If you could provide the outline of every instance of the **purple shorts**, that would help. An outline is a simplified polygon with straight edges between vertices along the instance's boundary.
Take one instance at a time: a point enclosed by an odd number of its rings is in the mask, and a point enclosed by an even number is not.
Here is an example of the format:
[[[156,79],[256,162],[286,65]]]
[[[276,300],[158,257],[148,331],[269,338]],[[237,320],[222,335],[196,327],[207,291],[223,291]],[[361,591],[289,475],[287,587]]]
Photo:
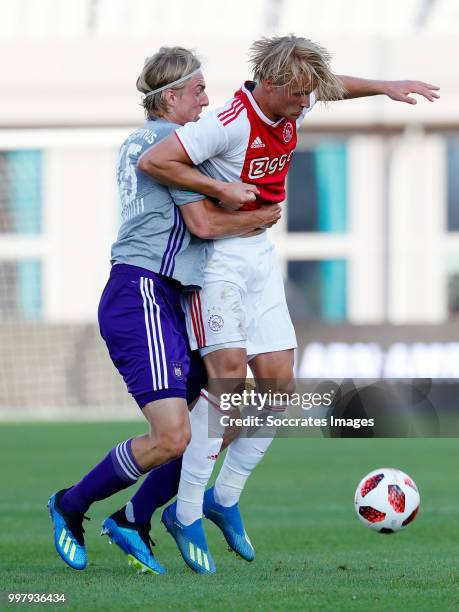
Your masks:
[[[179,282],[139,267],[123,264],[117,264],[112,267],[109,279],[101,297],[98,313],[100,332],[107,345],[112,361],[124,379],[128,390],[141,408],[151,401],[172,397],[185,398],[189,402],[195,399],[206,382],[205,368],[199,355],[191,353],[188,343],[185,320],[181,305],[182,286]]]

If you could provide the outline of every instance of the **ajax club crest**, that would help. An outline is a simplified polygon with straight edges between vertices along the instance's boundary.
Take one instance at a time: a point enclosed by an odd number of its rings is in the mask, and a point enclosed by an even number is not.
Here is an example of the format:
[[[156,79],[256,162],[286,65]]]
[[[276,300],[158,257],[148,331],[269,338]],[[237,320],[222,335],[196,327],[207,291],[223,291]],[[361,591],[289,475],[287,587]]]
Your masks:
[[[209,319],[208,322],[209,327],[211,331],[216,332],[217,332],[221,331],[224,325],[224,321],[223,317],[217,314],[212,314]]]
[[[292,140],[293,134],[293,126],[291,122],[287,121],[284,126],[283,133],[283,137],[284,143],[288,143]]]

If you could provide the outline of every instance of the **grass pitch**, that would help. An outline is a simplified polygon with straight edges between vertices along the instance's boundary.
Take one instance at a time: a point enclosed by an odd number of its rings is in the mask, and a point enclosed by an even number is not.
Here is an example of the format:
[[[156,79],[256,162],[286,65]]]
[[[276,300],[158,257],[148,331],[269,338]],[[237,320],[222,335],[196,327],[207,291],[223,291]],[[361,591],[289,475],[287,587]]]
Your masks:
[[[158,543],[155,552],[169,572],[167,576],[137,575],[130,570],[122,553],[98,535],[102,520],[130,497],[130,489],[111,499],[94,505],[90,510],[91,522],[85,523],[89,565],[82,573],[66,567],[55,552],[46,504],[49,494],[76,481],[117,442],[143,431],[137,423],[3,425],[0,430],[3,482],[0,498],[1,533],[1,607],[14,607],[6,603],[5,593],[65,593],[69,610],[226,610],[451,610],[459,608],[458,560],[459,556],[459,444],[457,439],[423,440],[277,439],[250,480],[241,502],[247,530],[258,554],[250,565],[229,553],[218,529],[206,521],[209,546],[219,570],[215,576],[196,576],[183,563],[173,541],[159,522],[159,512],[153,519],[153,539]],[[353,492],[360,478],[370,470],[388,465],[397,467],[413,476],[421,492],[421,509],[416,521],[401,533],[389,536],[372,533],[360,524],[353,508]]]

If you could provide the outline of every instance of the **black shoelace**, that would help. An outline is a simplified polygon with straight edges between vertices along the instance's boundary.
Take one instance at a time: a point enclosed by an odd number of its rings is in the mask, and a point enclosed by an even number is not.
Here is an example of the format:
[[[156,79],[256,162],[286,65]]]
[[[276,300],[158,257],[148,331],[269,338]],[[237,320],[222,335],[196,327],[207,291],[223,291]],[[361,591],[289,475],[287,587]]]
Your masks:
[[[151,547],[156,545],[155,544],[155,543],[150,536],[151,525],[152,524],[149,523],[142,525],[137,525],[137,530],[141,538],[144,542],[145,544],[148,548],[151,554],[153,554]]]
[[[68,527],[71,532],[75,538],[79,545],[84,546],[84,535],[85,531],[83,527],[83,520],[92,520],[83,514],[75,513],[63,513]]]

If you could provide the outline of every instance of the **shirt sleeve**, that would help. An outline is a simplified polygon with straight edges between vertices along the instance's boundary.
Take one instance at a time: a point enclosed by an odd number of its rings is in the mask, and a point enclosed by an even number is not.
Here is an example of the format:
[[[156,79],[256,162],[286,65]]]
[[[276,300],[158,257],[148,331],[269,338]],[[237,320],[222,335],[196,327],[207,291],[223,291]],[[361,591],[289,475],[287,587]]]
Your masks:
[[[300,116],[297,120],[296,123],[297,129],[299,129],[305,117],[312,109],[316,103],[317,101],[317,97],[316,90],[315,90],[311,92],[309,100],[309,106],[304,108]]]
[[[202,200],[206,198],[206,196],[195,192],[181,190],[169,186],[169,192],[174,202],[177,206],[181,206],[190,203]]]
[[[214,112],[210,112],[204,117],[198,121],[188,123],[178,129],[176,134],[182,146],[194,165],[198,165],[205,161],[222,153],[228,147],[228,137],[222,124]]]

